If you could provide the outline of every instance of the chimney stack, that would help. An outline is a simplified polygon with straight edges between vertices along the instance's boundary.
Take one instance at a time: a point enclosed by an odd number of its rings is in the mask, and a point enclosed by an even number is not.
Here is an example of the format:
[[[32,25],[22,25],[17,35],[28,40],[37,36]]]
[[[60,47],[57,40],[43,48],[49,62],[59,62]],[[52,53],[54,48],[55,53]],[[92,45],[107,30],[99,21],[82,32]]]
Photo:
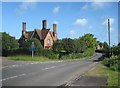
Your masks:
[[[58,33],[56,32],[56,28],[57,24],[53,24],[53,30],[54,34]]]
[[[46,24],[47,26],[46,20],[44,20],[42,21],[43,27],[43,29],[46,29]]]
[[[26,31],[26,22],[22,22],[22,33],[25,33]]]

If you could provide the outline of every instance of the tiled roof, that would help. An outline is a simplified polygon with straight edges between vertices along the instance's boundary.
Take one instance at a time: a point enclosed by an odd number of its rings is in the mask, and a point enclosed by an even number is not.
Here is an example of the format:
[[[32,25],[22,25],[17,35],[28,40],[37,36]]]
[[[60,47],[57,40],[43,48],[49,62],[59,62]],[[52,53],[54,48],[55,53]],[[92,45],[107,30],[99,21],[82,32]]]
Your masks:
[[[34,31],[28,31],[30,32],[26,32],[24,36],[26,38],[31,38],[32,35]]]
[[[42,37],[43,41],[45,39],[47,35],[50,30],[51,29],[43,29],[45,30],[41,30]]]
[[[41,29],[36,29],[33,31],[27,31],[24,36],[26,38],[30,38],[34,35],[32,34],[36,32],[40,39],[43,40],[45,39],[48,33],[49,31],[50,33],[50,29],[46,29],[40,30]],[[51,35],[53,38],[52,34]]]

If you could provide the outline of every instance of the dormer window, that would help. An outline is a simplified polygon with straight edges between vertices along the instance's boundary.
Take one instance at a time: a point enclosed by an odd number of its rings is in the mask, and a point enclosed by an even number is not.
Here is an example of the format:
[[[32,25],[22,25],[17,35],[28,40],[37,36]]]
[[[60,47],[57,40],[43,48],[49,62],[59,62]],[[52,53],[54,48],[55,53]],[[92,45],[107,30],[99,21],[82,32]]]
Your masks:
[[[48,44],[50,44],[50,39],[48,39]]]

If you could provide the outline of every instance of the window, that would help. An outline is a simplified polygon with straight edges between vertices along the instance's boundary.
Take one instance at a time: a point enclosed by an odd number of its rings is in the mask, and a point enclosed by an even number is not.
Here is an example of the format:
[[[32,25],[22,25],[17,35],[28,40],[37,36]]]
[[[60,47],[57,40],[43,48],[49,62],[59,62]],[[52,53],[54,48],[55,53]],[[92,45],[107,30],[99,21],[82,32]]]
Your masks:
[[[50,44],[50,39],[48,39],[48,44]]]

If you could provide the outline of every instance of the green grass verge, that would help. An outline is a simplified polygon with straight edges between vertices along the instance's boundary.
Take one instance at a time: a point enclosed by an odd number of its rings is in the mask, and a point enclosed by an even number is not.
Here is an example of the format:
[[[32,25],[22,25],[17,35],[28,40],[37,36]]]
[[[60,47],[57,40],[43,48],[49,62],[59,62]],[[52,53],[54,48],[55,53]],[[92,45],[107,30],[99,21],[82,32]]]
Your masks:
[[[31,56],[27,55],[17,55],[13,56],[9,56],[5,58],[9,60],[23,61],[42,61],[40,62],[49,61],[58,61],[62,60],[67,61],[80,60],[82,60],[92,58],[92,56],[80,58],[72,59],[50,59],[46,57],[40,56],[35,56],[32,58]]]
[[[90,76],[107,76],[108,78],[108,86],[118,86],[118,72],[117,71],[113,71],[108,68],[104,66],[100,63],[99,63],[95,66],[95,68],[88,71],[88,73],[87,71],[85,75]]]
[[[12,60],[21,61],[43,61],[41,62],[48,61],[56,61],[58,59],[55,60],[54,58],[53,60],[45,57],[39,56],[35,56],[32,58],[31,56],[23,55],[19,55],[15,56],[11,56],[7,57],[8,60]]]

